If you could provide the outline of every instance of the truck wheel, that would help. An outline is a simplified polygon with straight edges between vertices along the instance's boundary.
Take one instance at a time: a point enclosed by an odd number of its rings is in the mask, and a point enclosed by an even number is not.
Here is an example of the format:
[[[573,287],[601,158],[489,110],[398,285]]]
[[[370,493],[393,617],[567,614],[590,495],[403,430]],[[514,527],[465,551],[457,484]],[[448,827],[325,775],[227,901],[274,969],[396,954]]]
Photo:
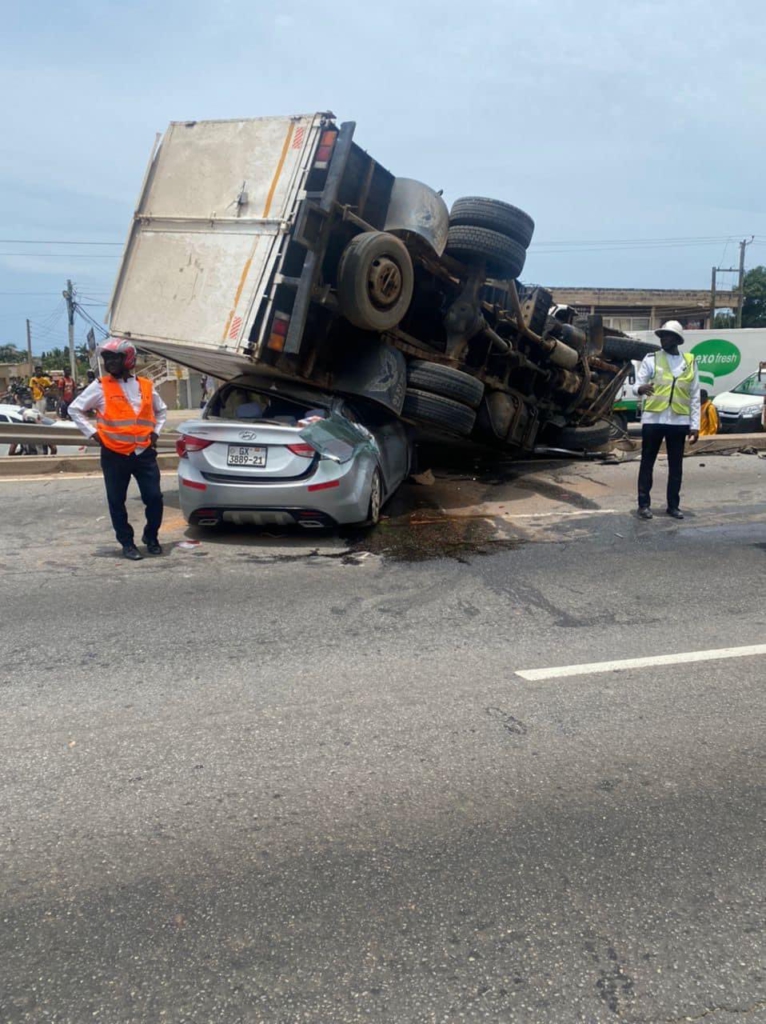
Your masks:
[[[484,393],[484,384],[473,376],[453,368],[426,361],[416,360],[408,363],[407,380],[409,387],[453,399],[472,408],[478,408]]]
[[[485,262],[490,276],[502,279],[517,278],[523,269],[526,257],[526,251],[520,243],[496,231],[485,228],[462,226],[450,227],[446,250],[448,254],[465,263]]]
[[[599,420],[595,424],[584,426],[563,428],[555,436],[552,446],[576,450],[584,450],[601,447],[610,441],[612,429],[610,423],[604,420]]]
[[[450,432],[463,436],[470,435],[475,422],[476,412],[465,405],[450,399],[419,390],[407,388],[401,417],[418,422],[439,427]]]
[[[382,332],[396,327],[405,315],[411,303],[414,285],[414,272],[411,258],[404,244],[393,235],[383,232],[364,232],[353,239],[344,249],[339,265],[337,295],[341,314],[359,329]]]
[[[527,213],[512,205],[501,201],[480,197],[464,197],[456,200],[450,211],[450,225],[486,228],[502,234],[516,241],[526,249],[530,244],[534,230],[534,221]]]
[[[633,360],[640,361],[648,354],[658,351],[660,346],[628,338],[607,337],[604,342],[603,353],[606,358],[624,362]]]

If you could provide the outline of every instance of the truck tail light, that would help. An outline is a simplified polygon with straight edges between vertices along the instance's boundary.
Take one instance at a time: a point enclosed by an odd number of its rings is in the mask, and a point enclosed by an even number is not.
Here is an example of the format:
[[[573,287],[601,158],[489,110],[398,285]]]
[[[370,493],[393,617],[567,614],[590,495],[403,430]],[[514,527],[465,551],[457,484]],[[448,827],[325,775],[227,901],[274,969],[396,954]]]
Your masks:
[[[331,130],[323,132],[321,136],[319,146],[316,152],[315,159],[313,166],[316,169],[327,169],[333,152],[338,132]]]
[[[283,351],[289,327],[290,319],[290,315],[280,312],[275,312],[273,320],[270,335],[267,344],[267,348],[279,352]]]
[[[200,451],[215,443],[211,440],[207,440],[188,435],[182,435],[176,442],[176,451],[180,458],[184,458],[188,457],[188,453]]]
[[[308,458],[313,458],[317,452],[309,443],[297,443],[295,444],[286,445],[289,451],[298,456]]]

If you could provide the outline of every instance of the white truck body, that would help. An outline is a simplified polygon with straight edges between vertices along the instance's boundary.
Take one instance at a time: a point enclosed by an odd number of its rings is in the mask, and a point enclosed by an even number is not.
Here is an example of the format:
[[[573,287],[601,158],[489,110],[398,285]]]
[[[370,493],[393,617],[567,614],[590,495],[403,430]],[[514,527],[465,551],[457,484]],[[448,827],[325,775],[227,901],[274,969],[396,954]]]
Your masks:
[[[697,360],[701,386],[708,391],[711,398],[729,391],[759,369],[759,364],[766,360],[766,328],[741,329],[690,330],[685,332],[684,350],[692,353]],[[630,419],[640,415],[639,401],[630,378],[625,384],[615,403],[614,410]],[[643,331],[630,335],[638,340],[655,344],[659,341],[653,331]],[[634,364],[634,376],[639,364]]]
[[[281,244],[303,190],[308,161],[314,153],[324,117],[319,113],[298,116],[172,123],[152,154],[114,288],[108,315],[112,334],[132,336],[160,355],[225,378],[252,366],[252,360],[240,355],[279,257]]]

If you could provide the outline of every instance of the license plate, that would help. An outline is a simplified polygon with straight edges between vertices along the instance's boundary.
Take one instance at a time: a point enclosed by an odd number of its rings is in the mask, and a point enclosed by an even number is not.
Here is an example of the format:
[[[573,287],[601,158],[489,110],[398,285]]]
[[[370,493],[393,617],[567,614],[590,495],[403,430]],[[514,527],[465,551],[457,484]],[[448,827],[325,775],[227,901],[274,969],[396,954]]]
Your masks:
[[[248,446],[228,445],[227,465],[232,466],[259,467],[265,467],[266,463],[267,451],[266,447],[256,446]]]

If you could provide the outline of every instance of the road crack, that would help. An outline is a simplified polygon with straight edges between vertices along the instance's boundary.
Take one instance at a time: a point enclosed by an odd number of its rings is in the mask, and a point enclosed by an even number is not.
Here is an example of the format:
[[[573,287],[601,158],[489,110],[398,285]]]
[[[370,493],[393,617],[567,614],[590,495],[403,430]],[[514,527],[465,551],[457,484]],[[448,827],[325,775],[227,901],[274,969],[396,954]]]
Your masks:
[[[766,999],[754,1003],[748,1007],[741,1009],[725,1006],[715,1006],[708,1008],[701,1014],[692,1016],[686,1015],[679,1017],[665,1019],[662,1024],[684,1024],[690,1022],[702,1021],[710,1018],[716,1014],[727,1014],[745,1017],[750,1015],[761,1009],[766,1008]]]

